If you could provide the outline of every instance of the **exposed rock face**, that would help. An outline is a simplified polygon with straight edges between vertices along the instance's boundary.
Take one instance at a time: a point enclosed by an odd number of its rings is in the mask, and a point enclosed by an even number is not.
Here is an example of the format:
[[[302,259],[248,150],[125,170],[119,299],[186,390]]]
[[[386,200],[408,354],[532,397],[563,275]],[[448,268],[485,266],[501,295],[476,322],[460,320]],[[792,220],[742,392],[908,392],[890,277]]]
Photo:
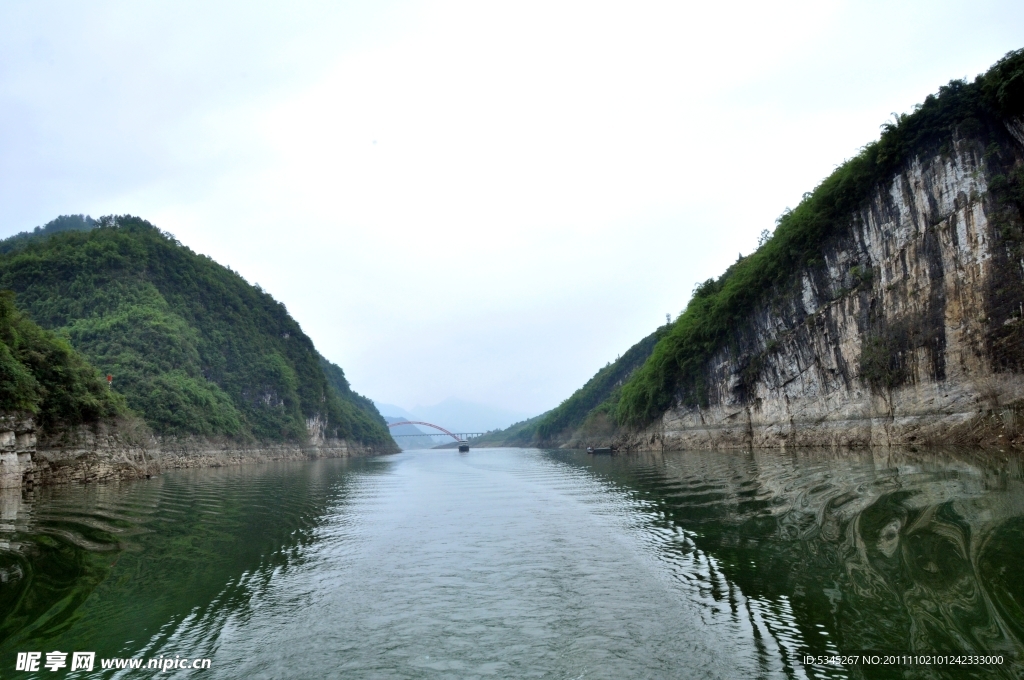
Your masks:
[[[388,453],[392,450],[378,450],[345,440],[325,438],[321,428],[311,427],[308,445],[281,443],[260,443],[242,444],[228,440],[218,441],[202,438],[155,438],[127,423],[103,423],[50,438],[37,438],[34,421],[29,417],[0,416],[0,488],[17,488],[27,484],[51,484],[140,478],[174,468],[215,467],[226,465],[273,460],[302,460]]]
[[[26,417],[13,414],[0,417],[0,488],[20,488],[27,474],[31,480],[32,468],[32,455],[36,444],[35,429],[33,421]]]
[[[724,348],[704,367],[709,406],[672,408],[657,423],[623,442],[632,449],[683,448],[898,445],[941,441],[949,428],[1024,395],[1024,262],[1007,233],[1020,233],[1020,212],[988,192],[990,182],[997,174],[983,145],[970,139],[956,139],[949,154],[913,162],[877,192],[860,212],[851,216],[852,227],[826,245],[821,262],[808,263],[790,290],[766,292],[764,302],[735,333],[730,347]],[[1012,124],[1001,152],[1002,166],[1021,162],[1024,134]]]

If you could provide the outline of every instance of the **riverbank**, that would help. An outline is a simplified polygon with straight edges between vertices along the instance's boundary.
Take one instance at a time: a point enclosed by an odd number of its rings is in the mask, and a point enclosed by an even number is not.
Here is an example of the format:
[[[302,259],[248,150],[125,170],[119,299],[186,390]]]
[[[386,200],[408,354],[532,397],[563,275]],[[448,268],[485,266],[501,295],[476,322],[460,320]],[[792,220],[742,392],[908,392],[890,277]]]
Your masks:
[[[198,437],[155,437],[137,423],[131,421],[100,423],[51,437],[39,436],[31,418],[0,415],[0,488],[123,480],[148,478],[169,469],[210,468],[274,461],[307,460],[391,454],[397,452],[387,447],[374,447],[342,439],[314,438],[307,443],[243,441]]]

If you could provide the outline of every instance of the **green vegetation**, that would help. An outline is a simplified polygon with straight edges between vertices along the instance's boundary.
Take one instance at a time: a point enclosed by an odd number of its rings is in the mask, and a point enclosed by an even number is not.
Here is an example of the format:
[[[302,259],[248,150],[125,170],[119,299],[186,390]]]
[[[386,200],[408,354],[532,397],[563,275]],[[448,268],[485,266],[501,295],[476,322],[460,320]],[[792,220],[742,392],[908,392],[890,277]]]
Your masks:
[[[651,354],[657,342],[668,331],[667,327],[662,327],[633,346],[621,357],[599,370],[585,385],[554,409],[546,413],[536,429],[536,437],[543,442],[567,433],[583,424],[596,408],[600,412],[608,412],[618,400],[620,388],[633,372],[643,365]]]
[[[860,355],[860,378],[874,389],[881,391],[888,390],[903,384],[907,379],[907,369],[903,354],[910,346],[905,328],[887,329],[885,333],[871,335],[865,338]]]
[[[89,231],[99,224],[90,217],[85,215],[62,215],[41,227],[36,227],[32,232],[24,232],[0,241],[0,254],[6,254],[23,248],[29,243],[65,231]]]
[[[356,393],[351,389],[342,369],[320,355],[319,362],[330,387],[339,398],[339,403],[353,437],[359,441],[378,441],[374,438],[379,433],[382,426],[387,433],[387,422],[379,413],[371,399]]]
[[[614,411],[618,425],[637,428],[652,421],[677,402],[692,405],[707,404],[708,396],[702,373],[708,360],[730,342],[731,334],[763,299],[766,291],[783,288],[802,267],[816,265],[824,245],[848,232],[854,213],[868,202],[873,192],[916,156],[949,152],[954,134],[990,142],[1007,138],[1003,120],[1024,115],[1024,49],[1010,54],[972,82],[953,81],[928,98],[910,114],[900,115],[883,126],[882,136],[836,170],[797,206],[780,217],[776,230],[755,253],[735,263],[720,277],[698,286],[686,310],[656,346],[650,358],[623,387]],[[875,358],[870,361],[883,382],[893,377],[892,370]],[[853,272],[858,285],[866,280],[867,272]]]
[[[307,419],[326,419],[326,436],[391,446],[386,427],[366,399],[352,393],[340,370],[321,359],[312,343],[280,303],[227,268],[195,253],[142,219],[122,216],[102,218],[91,231],[43,229],[40,234],[19,235],[17,246],[0,255],[0,288],[15,290],[19,305],[41,326],[53,330],[103,372],[114,375],[113,385],[156,434],[220,436],[244,440],[303,441],[307,438]]]
[[[488,432],[471,440],[473,447],[486,447],[517,446],[528,447],[536,444],[536,433],[537,427],[547,414],[547,413],[513,424],[504,429]]]
[[[581,430],[591,432],[596,430],[603,431],[614,428],[613,415],[621,387],[631,374],[646,361],[658,340],[668,331],[665,325],[633,346],[623,355],[601,369],[581,388],[555,408],[547,412],[497,431],[487,433],[473,440],[473,446],[527,446],[548,444],[571,437],[573,433]]]
[[[15,307],[13,293],[4,290],[0,294],[0,413],[23,413],[33,415],[42,431],[51,434],[65,428],[90,423],[124,414],[127,410],[124,398],[112,391],[96,370],[91,366],[62,338],[39,327]]]

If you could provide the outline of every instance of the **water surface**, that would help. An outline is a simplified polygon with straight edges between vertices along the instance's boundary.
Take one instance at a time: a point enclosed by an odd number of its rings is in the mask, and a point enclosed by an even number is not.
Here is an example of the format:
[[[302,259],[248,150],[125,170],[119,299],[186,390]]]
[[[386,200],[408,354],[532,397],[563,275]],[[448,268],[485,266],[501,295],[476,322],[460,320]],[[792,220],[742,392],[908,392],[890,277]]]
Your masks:
[[[203,677],[244,678],[340,677],[351,678],[512,677],[566,678],[901,677],[1020,677],[1024,623],[1024,477],[1020,459],[1006,454],[938,453],[724,452],[589,456],[583,452],[493,449],[460,454],[448,450],[410,451],[384,458],[288,463],[174,472],[136,483],[57,488],[0,497],[0,677],[109,677],[115,673],[16,673],[16,651],[89,650],[101,657],[209,657],[213,664]],[[808,666],[802,657],[863,651],[909,653],[978,651],[1005,655],[1005,666],[980,668]],[[159,674],[184,678],[195,670]]]

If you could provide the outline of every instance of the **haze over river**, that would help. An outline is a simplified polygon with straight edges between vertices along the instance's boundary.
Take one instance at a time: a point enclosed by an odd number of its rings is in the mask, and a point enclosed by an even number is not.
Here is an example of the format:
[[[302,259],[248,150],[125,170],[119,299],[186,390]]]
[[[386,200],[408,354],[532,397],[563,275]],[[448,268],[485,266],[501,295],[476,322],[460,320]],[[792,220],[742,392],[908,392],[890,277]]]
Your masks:
[[[168,473],[133,483],[37,489],[0,496],[0,677],[129,677],[98,669],[102,658],[210,657],[209,671],[136,671],[130,677],[298,678],[453,678],[1022,677],[1024,670],[1024,468],[1019,457],[1002,453],[784,452],[695,452],[593,456],[577,451],[475,449],[465,455],[449,450],[411,451],[380,458],[270,464]],[[1003,667],[806,666],[802,656],[863,652],[915,653],[979,651],[1005,655]],[[96,651],[96,672],[16,672],[16,652]]]

